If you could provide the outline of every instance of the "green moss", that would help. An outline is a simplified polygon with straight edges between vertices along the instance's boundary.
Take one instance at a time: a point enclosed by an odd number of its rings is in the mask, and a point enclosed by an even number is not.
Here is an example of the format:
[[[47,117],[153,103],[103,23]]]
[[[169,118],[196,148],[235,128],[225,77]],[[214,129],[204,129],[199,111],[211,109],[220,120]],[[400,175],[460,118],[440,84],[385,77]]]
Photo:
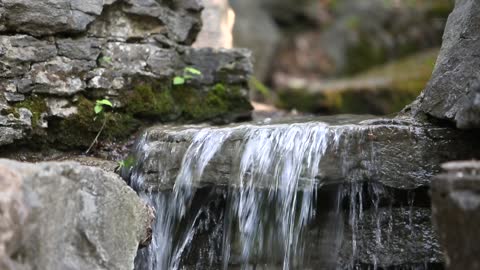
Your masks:
[[[247,99],[242,93],[241,88],[235,86],[227,87],[222,84],[216,84],[210,89],[188,85],[168,86],[168,87],[157,85],[153,83],[143,83],[133,89],[133,91],[125,98],[126,111],[133,116],[142,118],[146,117],[158,121],[192,121],[196,122],[201,121],[211,120],[229,115],[236,111],[240,111],[251,110],[251,106]]]
[[[106,118],[106,125],[100,136],[100,140],[121,140],[127,138],[138,128],[140,123],[129,114],[118,112],[106,112],[101,115],[96,115],[93,110],[96,103],[81,96],[76,103],[78,110],[77,114],[65,119],[59,119],[50,121],[49,134],[49,141],[68,148],[77,147],[83,148],[88,146],[94,139],[100,130]]]
[[[39,122],[41,118],[41,114],[47,111],[47,107],[45,101],[42,97],[38,96],[34,96],[27,99],[21,102],[15,104],[15,109],[24,108],[28,109],[32,114],[32,126],[34,129],[37,128]]]
[[[155,89],[152,85],[142,84],[134,88],[132,92],[126,96],[123,102],[126,106],[126,111],[133,116],[144,118],[155,118],[158,120],[165,121],[170,120],[172,114],[175,114],[176,110],[175,101],[171,95],[171,91],[167,91]]]
[[[43,98],[35,96],[16,104],[14,108],[2,111],[3,114],[13,113],[18,115],[18,108],[28,108],[33,114],[32,120],[34,128],[35,141],[42,145],[49,144],[58,148],[69,149],[86,149],[93,141],[105,122],[105,126],[98,141],[110,141],[126,139],[143,124],[153,122],[187,121],[185,122],[213,121],[234,115],[236,111],[244,113],[252,108],[241,87],[237,86],[227,87],[221,84],[217,84],[209,89],[204,87],[198,87],[191,85],[184,85],[177,87],[173,87],[168,83],[166,87],[156,80],[139,83],[135,88],[123,93],[119,100],[123,106],[112,109],[106,106],[104,112],[98,115],[94,113],[95,98],[80,96],[72,105],[77,108],[77,113],[67,118],[52,117],[48,120],[49,128],[44,130],[36,126],[42,114],[48,110]]]

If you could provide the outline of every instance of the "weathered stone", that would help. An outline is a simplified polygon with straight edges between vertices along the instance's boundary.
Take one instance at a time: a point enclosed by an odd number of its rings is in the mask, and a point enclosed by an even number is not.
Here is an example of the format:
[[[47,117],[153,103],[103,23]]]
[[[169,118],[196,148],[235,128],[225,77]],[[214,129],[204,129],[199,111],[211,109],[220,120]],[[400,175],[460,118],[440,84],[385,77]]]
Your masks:
[[[480,24],[480,2],[473,0],[458,0],[454,10],[448,20],[444,36],[442,48],[431,80],[422,94],[419,98],[419,102],[413,109],[415,114],[422,113],[441,119],[456,122],[459,127],[478,127],[475,122],[467,123],[463,109],[471,106],[472,99],[475,95],[475,87],[480,76],[480,70],[472,67],[478,66],[480,61],[477,55],[477,50],[480,45],[480,31],[478,31]]]
[[[15,190],[13,195],[20,199],[22,195],[29,215],[25,221],[10,229],[19,230],[22,238],[14,243],[15,250],[6,255],[16,254],[11,260],[20,262],[34,269],[133,269],[133,261],[139,245],[144,244],[149,237],[152,218],[150,210],[124,182],[116,175],[96,168],[83,166],[73,162],[29,164],[0,159],[0,165],[8,170],[0,169],[0,179],[7,177],[9,171],[16,175],[16,182],[9,182],[12,187],[19,186],[22,190]],[[13,210],[20,211],[19,206],[15,206]],[[2,196],[2,200],[10,198]]]
[[[57,51],[54,43],[36,39],[32,37],[23,35],[18,35],[16,36],[0,36],[0,77],[12,77],[25,74],[29,69],[31,64],[39,62],[46,61],[56,55]]]
[[[87,38],[89,39],[83,38],[85,39],[58,39],[56,42],[58,49],[58,55],[61,56],[67,57],[71,59],[83,60],[96,61],[101,51],[102,42],[98,40],[93,38]]]
[[[32,113],[27,109],[23,108],[19,108],[16,115],[7,112],[11,111],[11,108],[7,107],[1,108],[0,106],[0,146],[3,146],[11,144],[19,140],[26,138],[28,134],[32,127]]]
[[[253,71],[252,58],[251,51],[244,49],[233,49],[231,50],[223,49],[200,48],[202,49],[191,49],[187,50],[182,58],[186,66],[192,66],[198,69],[202,72],[202,81],[208,84],[209,83],[221,82],[227,85],[234,84],[246,84],[248,81],[248,77]]]
[[[119,140],[127,138],[147,120],[159,122],[170,121],[209,121],[221,123],[250,118],[251,108],[248,99],[248,77],[251,72],[251,60],[249,52],[241,50],[226,50],[216,51],[184,47],[194,41],[201,25],[200,15],[202,8],[196,0],[189,0],[172,3],[149,0],[87,0],[44,0],[31,3],[27,0],[0,0],[1,11],[0,28],[12,35],[0,36],[0,85],[1,121],[0,128],[6,127],[0,145],[7,145],[19,139],[40,139],[36,142],[45,142],[70,148],[88,146],[102,127],[102,121],[97,121],[93,109],[97,99],[109,99],[114,105],[112,110],[108,110],[108,122],[100,140]],[[203,75],[187,79],[184,85],[174,87],[172,81],[175,76],[186,76],[185,67],[199,68]],[[30,110],[32,126],[27,126],[14,120],[18,118],[21,108]],[[17,17],[23,17],[14,24],[12,20]],[[55,16],[47,22],[47,16]]]
[[[437,235],[434,231],[431,222],[431,211],[427,208],[412,207],[396,208],[392,209],[382,208],[376,211],[372,209],[365,211],[356,223],[354,228],[345,224],[344,241],[340,257],[340,261],[344,265],[342,269],[348,269],[349,264],[352,263],[349,259],[353,258],[353,263],[361,265],[375,265],[380,268],[386,268],[394,266],[400,266],[418,265],[422,266],[434,263],[438,264],[443,263],[443,255],[439,244]],[[353,256],[352,243],[353,237],[356,240],[355,253]]]
[[[464,104],[459,110],[454,120],[457,122],[457,127],[463,129],[476,128],[480,128],[480,84],[468,94],[463,103]]]
[[[71,105],[69,101],[65,99],[52,98],[48,98],[47,100],[46,98],[46,105],[48,109],[48,115],[62,118],[66,118],[70,116],[78,113],[78,108],[75,107]]]
[[[44,0],[40,1],[20,0],[2,0],[0,3],[4,10],[4,16],[2,21],[2,27],[6,30],[27,33],[36,36],[41,36],[62,33],[78,33],[86,30],[88,24],[94,20],[96,15],[99,15],[103,8],[103,1],[97,0],[82,1],[70,0]]]
[[[479,243],[480,237],[478,226],[480,219],[480,162],[471,161],[465,162],[450,163],[444,166],[447,172],[436,177],[432,182],[433,219],[439,234],[446,258],[446,268],[450,270],[470,269],[475,270],[480,269],[480,260],[478,256],[480,249]]]
[[[23,101],[25,99],[25,95],[17,93],[5,92],[4,95],[5,95],[5,99],[9,102],[16,102]]]
[[[73,60],[63,57],[56,57],[49,61],[32,65],[31,69],[26,76],[26,79],[31,81],[34,93],[45,93],[53,95],[71,96],[81,91],[85,90],[86,85],[81,76],[83,73],[91,69],[96,65],[95,62],[90,62],[78,60]]]
[[[358,122],[346,121],[340,118],[327,125],[325,122],[314,122],[294,124],[298,129],[315,124],[325,129],[327,149],[320,159],[319,172],[315,179],[323,184],[362,181],[378,181],[387,186],[402,189],[411,189],[416,187],[429,185],[431,177],[440,170],[440,164],[448,160],[462,158],[472,158],[478,156],[476,134],[463,133],[452,129],[413,123],[414,122],[383,119]],[[183,156],[194,136],[203,127],[154,127],[146,131],[141,142],[142,146],[136,154],[138,165],[136,172],[143,175],[143,183],[139,183],[142,189],[171,189],[174,184]],[[255,130],[281,131],[292,127],[288,124],[259,124],[218,128],[214,128],[210,131],[212,135],[223,132],[231,132],[228,138],[206,168],[202,178],[194,182],[195,186],[214,185],[238,185],[233,173],[238,170],[236,161],[242,152],[242,143],[248,139],[246,135]]]
[[[89,34],[96,37],[106,37],[113,40],[124,41],[135,39],[144,39],[157,34],[162,34],[167,36],[172,40],[179,44],[190,45],[195,39],[200,29],[201,25],[200,13],[201,9],[195,0],[178,2],[180,4],[173,5],[167,5],[152,1],[125,0],[125,1],[117,1],[117,3],[106,8],[104,12],[89,28]]]

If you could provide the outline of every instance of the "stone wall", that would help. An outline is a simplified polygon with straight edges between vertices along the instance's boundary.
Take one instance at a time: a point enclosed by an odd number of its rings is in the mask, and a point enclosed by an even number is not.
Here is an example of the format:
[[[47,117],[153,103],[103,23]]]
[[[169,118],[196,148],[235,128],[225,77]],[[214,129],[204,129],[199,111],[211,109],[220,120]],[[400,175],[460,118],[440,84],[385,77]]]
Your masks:
[[[20,141],[32,143],[32,137],[36,144],[52,144],[65,148],[85,148],[101,128],[104,122],[94,114],[95,101],[106,98],[113,103],[113,109],[106,112],[107,121],[101,140],[124,139],[147,122],[190,121],[210,121],[223,123],[250,117],[251,106],[248,101],[247,78],[252,69],[249,51],[239,49],[235,50],[194,49],[190,47],[202,27],[201,17],[202,6],[193,0],[175,1],[153,1],[119,0],[102,1],[48,0],[37,1],[1,0],[0,8],[0,147]],[[174,86],[171,79],[176,76],[183,76],[185,67],[197,68],[202,74],[188,80],[185,84]]]
[[[72,162],[28,164],[6,160],[0,160],[0,210],[0,270],[24,270],[99,269],[117,269],[128,270],[133,269],[134,259],[138,248],[150,242],[153,212],[123,181],[120,177],[110,172]]]

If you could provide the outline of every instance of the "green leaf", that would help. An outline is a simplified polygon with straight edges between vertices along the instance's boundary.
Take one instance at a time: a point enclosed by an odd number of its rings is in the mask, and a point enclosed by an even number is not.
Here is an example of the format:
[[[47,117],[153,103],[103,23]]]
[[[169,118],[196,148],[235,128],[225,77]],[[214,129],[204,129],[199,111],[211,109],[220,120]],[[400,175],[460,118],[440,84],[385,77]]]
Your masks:
[[[187,67],[184,69],[185,73],[189,73],[190,74],[199,76],[202,75],[202,72],[197,69],[196,69],[192,67]]]
[[[100,58],[100,62],[102,62],[108,64],[112,62],[112,58],[108,56],[104,56]]]
[[[97,100],[96,102],[96,105],[105,106],[113,107],[113,105],[109,100],[105,99],[101,100]]]
[[[185,78],[177,76],[178,77],[175,77],[173,81],[173,85],[181,85],[185,84]]]
[[[118,164],[119,169],[121,169],[125,167],[126,167],[125,162],[126,161],[121,160],[123,161],[119,161]]]
[[[103,106],[99,104],[97,104],[94,108],[95,114],[100,114],[103,110]]]

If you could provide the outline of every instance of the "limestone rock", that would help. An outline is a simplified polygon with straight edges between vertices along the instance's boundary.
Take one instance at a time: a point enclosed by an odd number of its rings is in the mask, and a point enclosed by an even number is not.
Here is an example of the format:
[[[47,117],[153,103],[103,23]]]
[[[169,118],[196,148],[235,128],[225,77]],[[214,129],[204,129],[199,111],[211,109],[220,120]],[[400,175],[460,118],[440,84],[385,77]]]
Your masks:
[[[452,270],[469,269],[476,270],[480,269],[480,259],[478,259],[480,235],[478,231],[478,225],[480,221],[480,162],[476,161],[470,161],[466,162],[455,162],[444,165],[446,172],[436,177],[432,183],[433,219],[439,234],[441,242],[445,252],[446,260],[446,269]]]
[[[6,239],[12,249],[7,255],[16,254],[15,258],[5,257],[9,261],[22,260],[18,262],[35,269],[133,269],[133,261],[139,245],[145,244],[148,238],[152,219],[150,210],[124,182],[116,175],[97,168],[82,166],[74,162],[29,164],[0,159],[0,180],[9,182],[2,184],[0,208],[10,205],[10,212],[1,212],[5,215],[11,214],[11,219],[2,220],[0,227],[4,226],[3,221],[7,222],[8,230],[18,230],[18,233],[8,235],[8,231],[1,230],[2,237],[7,233],[7,238],[0,238],[0,262],[2,258],[2,245]],[[12,242],[14,236],[21,236],[20,240]],[[23,221],[24,212],[29,213]]]
[[[458,112],[454,120],[457,122],[457,127],[463,129],[476,128],[480,128],[480,85],[476,86],[478,87],[473,88],[471,92],[464,98],[463,105]]]
[[[38,0],[0,0],[0,31],[4,31],[0,37],[0,127],[1,133],[0,145],[4,146],[16,142],[24,143],[35,137],[38,141],[65,148],[88,147],[102,126],[93,111],[97,99],[108,99],[115,105],[109,112],[109,121],[100,139],[111,140],[124,140],[146,122],[185,121],[208,121],[223,123],[250,118],[252,108],[248,100],[248,78],[252,71],[251,56],[248,51],[239,49],[225,50],[197,49],[190,47],[200,30],[202,6],[196,0],[172,1],[138,0]],[[202,75],[188,79],[184,85],[176,86],[172,84],[174,76],[185,76],[185,67],[195,68],[201,71]],[[23,120],[21,110],[28,110],[30,114],[29,125]]]
[[[472,98],[475,98],[475,87],[478,83],[480,75],[480,71],[474,67],[479,64],[479,60],[477,56],[478,47],[480,46],[480,31],[478,31],[480,24],[480,2],[473,0],[457,0],[455,8],[448,20],[444,35],[442,48],[431,80],[427,86],[419,100],[418,105],[414,107],[414,113],[424,113],[439,119],[448,120],[456,123],[460,127],[479,127],[477,120],[471,122],[466,120],[465,115],[467,108],[471,107]]]
[[[202,178],[194,182],[194,186],[223,185],[239,185],[231,173],[237,171],[238,155],[242,154],[242,144],[248,141],[248,134],[256,130],[268,131],[272,133],[292,128],[300,129],[314,125],[324,128],[327,148],[319,163],[319,172],[315,179],[323,184],[350,182],[359,182],[373,180],[378,181],[387,186],[402,189],[411,189],[422,186],[428,186],[433,175],[439,172],[441,163],[456,158],[472,158],[479,155],[474,149],[478,148],[475,135],[456,131],[452,129],[420,124],[414,122],[382,119],[360,121],[356,120],[343,120],[340,116],[338,120],[326,118],[324,123],[321,118],[298,124],[267,123],[210,129],[212,136],[226,132],[231,132],[227,139],[205,170]],[[143,175],[143,183],[138,183],[138,189],[168,190],[173,187],[179,169],[178,167],[193,137],[205,127],[159,127],[148,129],[140,141],[138,151],[134,154],[138,163],[134,171],[138,175]]]

